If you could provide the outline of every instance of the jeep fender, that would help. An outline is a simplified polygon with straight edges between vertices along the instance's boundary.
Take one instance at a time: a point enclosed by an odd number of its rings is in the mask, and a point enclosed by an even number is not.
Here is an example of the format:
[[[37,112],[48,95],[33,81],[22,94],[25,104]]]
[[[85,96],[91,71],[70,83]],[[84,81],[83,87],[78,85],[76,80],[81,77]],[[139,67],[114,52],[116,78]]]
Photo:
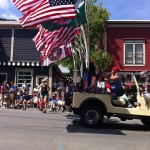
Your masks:
[[[81,109],[85,107],[88,105],[95,105],[99,107],[103,112],[104,115],[105,113],[106,115],[107,111],[105,104],[99,99],[91,97],[92,98],[88,98],[81,102],[83,103],[80,104],[79,111],[83,110]]]

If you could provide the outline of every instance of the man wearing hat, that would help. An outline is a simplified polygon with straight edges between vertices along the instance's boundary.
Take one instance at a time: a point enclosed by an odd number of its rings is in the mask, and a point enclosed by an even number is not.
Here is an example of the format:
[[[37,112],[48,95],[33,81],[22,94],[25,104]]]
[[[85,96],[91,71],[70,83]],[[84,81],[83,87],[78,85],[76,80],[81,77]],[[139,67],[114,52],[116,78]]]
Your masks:
[[[112,99],[115,100],[118,98],[116,97],[123,96],[123,98],[126,102],[127,107],[132,107],[132,106],[124,92],[124,90],[122,86],[120,78],[118,74],[118,73],[120,70],[121,69],[117,66],[116,66],[112,68],[112,70],[110,78],[108,79],[110,83],[111,87]]]
[[[110,83],[111,87],[111,91],[113,95],[113,99],[115,99],[119,96],[123,95],[124,93],[121,83],[121,81],[118,74],[119,70],[120,70],[118,66],[116,66],[112,68],[111,75],[108,79],[108,80]]]

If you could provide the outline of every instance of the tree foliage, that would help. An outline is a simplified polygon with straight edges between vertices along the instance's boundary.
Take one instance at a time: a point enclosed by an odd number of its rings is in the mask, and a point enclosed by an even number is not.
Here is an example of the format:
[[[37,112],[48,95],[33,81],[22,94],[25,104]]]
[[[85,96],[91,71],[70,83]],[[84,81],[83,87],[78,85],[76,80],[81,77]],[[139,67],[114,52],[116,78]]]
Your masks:
[[[106,69],[112,64],[112,60],[111,56],[106,52],[108,51],[104,51],[103,38],[103,34],[105,31],[106,25],[106,21],[109,19],[110,13],[107,12],[106,8],[102,8],[102,3],[99,4],[99,6],[92,5],[97,1],[93,0],[95,1],[89,1],[88,4],[88,13],[89,25],[90,49],[90,60],[91,58],[94,62],[97,68],[101,68]]]
[[[98,43],[100,43],[103,37],[102,36],[105,30],[106,25],[106,21],[109,19],[109,15],[111,15],[107,12],[106,8],[102,8],[102,3],[99,4],[99,6],[93,5],[95,4],[91,1],[90,1],[87,6],[88,12],[89,27],[90,47],[90,51],[91,51],[95,50],[94,51],[100,47],[97,47],[97,45],[101,45]]]
[[[67,67],[70,71],[71,75],[73,73],[74,67],[73,58],[72,57],[68,57],[64,59],[56,62],[58,63],[56,64],[61,64],[63,66]]]
[[[100,68],[105,70],[109,68],[107,67],[112,64],[112,59],[109,53],[108,53],[103,50],[97,50],[99,51],[94,51],[91,56],[92,61],[93,60],[96,67],[96,68]]]
[[[107,12],[106,8],[102,8],[102,4],[100,1],[99,6],[95,5],[97,1],[98,0],[88,0],[87,3],[87,8],[88,24],[84,26],[86,33],[89,37],[90,56],[90,59],[94,60],[96,66],[98,67],[102,67],[103,69],[107,69],[108,67],[112,62],[111,56],[108,53],[103,50],[104,48],[102,44],[103,34],[105,30],[106,21],[109,19],[110,13]],[[73,68],[73,59],[71,58],[66,58],[60,62],[58,62],[65,66],[67,66],[72,72]]]

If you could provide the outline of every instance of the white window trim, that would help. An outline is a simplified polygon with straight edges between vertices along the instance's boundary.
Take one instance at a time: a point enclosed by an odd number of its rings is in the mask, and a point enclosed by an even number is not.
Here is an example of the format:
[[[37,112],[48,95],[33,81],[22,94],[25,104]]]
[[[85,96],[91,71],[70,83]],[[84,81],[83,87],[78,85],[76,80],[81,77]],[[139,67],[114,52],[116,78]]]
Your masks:
[[[124,42],[123,50],[123,54],[124,58],[123,56],[124,60],[124,66],[145,66],[146,62],[145,57],[145,43],[143,42],[139,43],[141,42],[134,42],[136,43],[132,42]],[[139,44],[143,44],[143,64],[125,64],[125,44]],[[134,46],[135,46],[136,45],[134,45]]]

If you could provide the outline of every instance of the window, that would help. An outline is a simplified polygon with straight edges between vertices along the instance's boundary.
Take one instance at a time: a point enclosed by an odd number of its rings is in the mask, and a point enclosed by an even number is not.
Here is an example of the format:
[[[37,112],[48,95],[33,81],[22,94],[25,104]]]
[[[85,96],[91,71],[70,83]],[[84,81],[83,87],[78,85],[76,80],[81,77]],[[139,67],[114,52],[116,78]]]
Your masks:
[[[19,70],[21,69],[17,70],[17,82],[16,82],[18,87],[21,87],[25,80],[29,86],[29,93],[31,94],[32,93],[33,85],[33,70],[28,70],[30,69],[26,70]]]
[[[145,40],[125,40],[124,43],[124,64],[127,65],[144,65],[145,63]]]

